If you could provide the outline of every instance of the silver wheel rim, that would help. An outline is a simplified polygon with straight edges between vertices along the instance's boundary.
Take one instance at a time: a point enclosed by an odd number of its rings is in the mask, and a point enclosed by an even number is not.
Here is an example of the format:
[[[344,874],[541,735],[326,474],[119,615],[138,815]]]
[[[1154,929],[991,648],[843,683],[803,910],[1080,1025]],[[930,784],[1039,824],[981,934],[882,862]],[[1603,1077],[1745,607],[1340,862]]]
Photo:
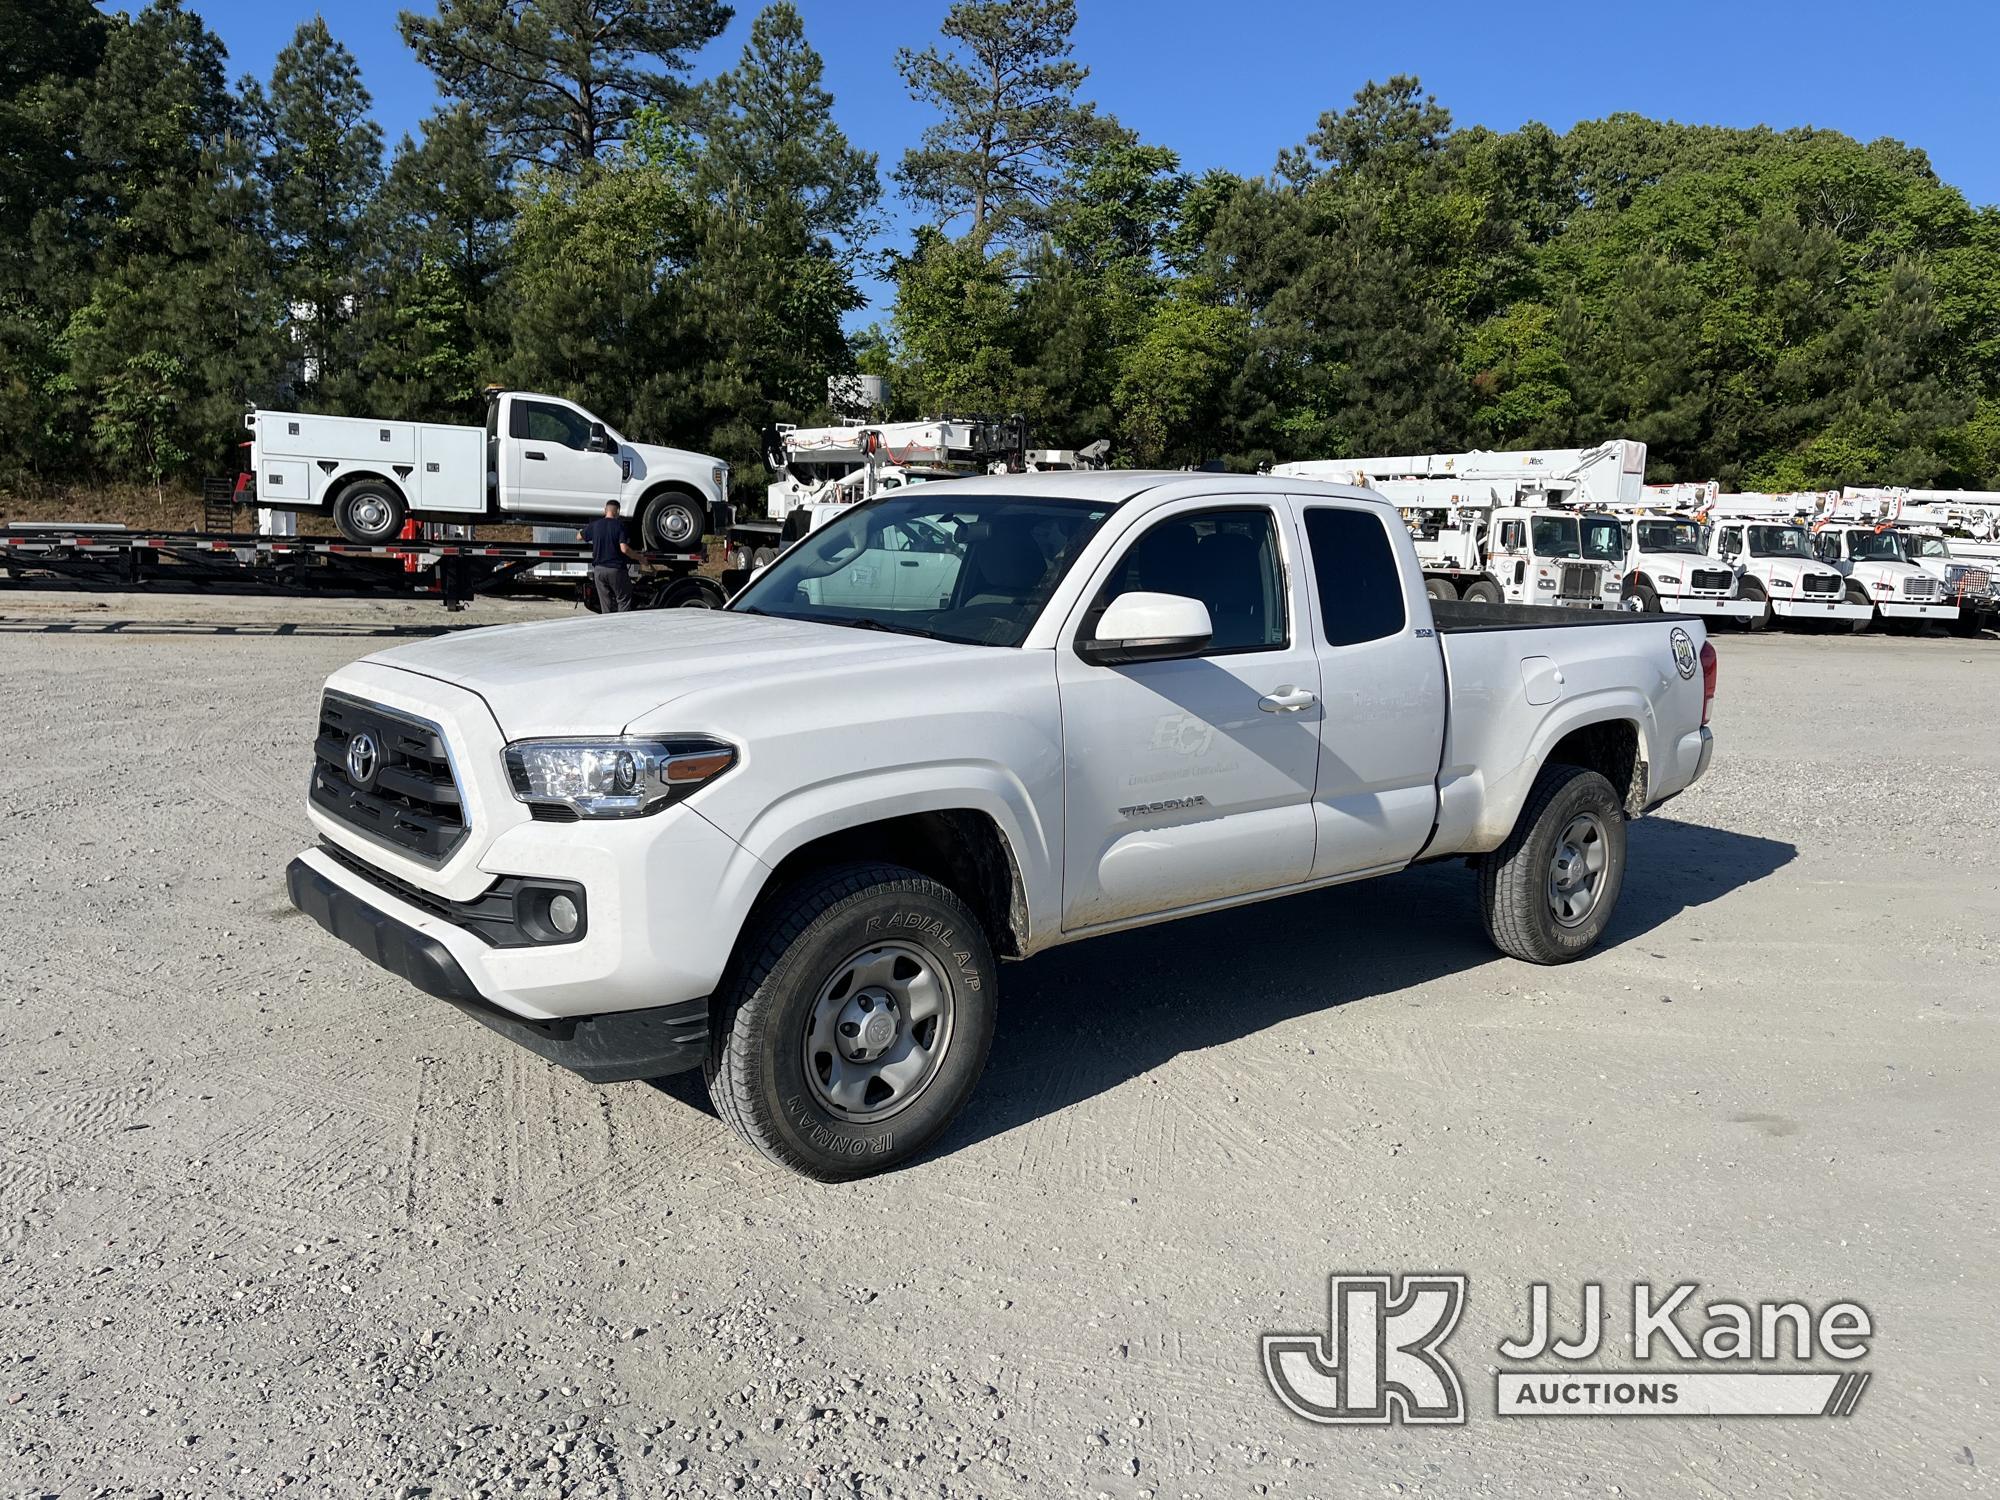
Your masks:
[[[689,510],[679,505],[667,504],[661,506],[655,522],[655,530],[661,540],[670,544],[681,544],[691,539],[695,526],[694,518]]]
[[[802,1040],[807,1081],[819,1103],[836,1118],[855,1124],[874,1123],[898,1113],[916,1101],[934,1078],[950,1046],[954,1008],[952,985],[923,951],[893,942],[862,948],[838,965],[812,1005]]]
[[[357,498],[349,507],[350,520],[356,529],[371,535],[381,534],[389,530],[391,515],[389,505],[380,497],[371,493]]]
[[[1603,821],[1594,812],[1578,814],[1567,824],[1556,843],[1549,865],[1547,893],[1550,910],[1558,925],[1569,929],[1580,925],[1591,916],[1601,896],[1609,860],[1608,839]]]

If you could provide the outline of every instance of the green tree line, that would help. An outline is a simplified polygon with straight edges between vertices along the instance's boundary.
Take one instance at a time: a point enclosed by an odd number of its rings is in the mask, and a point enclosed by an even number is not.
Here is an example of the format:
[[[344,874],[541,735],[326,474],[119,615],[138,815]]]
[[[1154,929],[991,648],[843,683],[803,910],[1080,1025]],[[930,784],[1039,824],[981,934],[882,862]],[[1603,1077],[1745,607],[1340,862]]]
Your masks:
[[[858,369],[890,375],[894,412],[1020,412],[1047,446],[1110,439],[1119,464],[1255,466],[1275,459],[1644,439],[1655,477],[1784,490],[1862,482],[2000,487],[2000,215],[1939,180],[1921,149],[1820,131],[1695,127],[1622,114],[1556,131],[1461,128],[1413,76],[1369,84],[1255,177],[1186,171],[1171,144],[1144,140],[1092,103],[1071,0],[956,0],[931,44],[897,51],[895,67],[931,122],[886,173],[914,228],[888,233],[879,163],[846,139],[799,13],[782,0],[756,15],[733,65],[697,78],[694,60],[733,18],[717,0],[449,0],[402,15],[403,38],[437,79],[443,102],[418,133],[387,148],[357,62],[322,16],[302,24],[266,79],[230,77],[221,41],[179,0],[107,16],[87,0],[0,0],[0,352],[0,481],[164,480],[229,470],[245,404],[476,422],[480,387],[494,381],[573,396],[638,436],[723,454],[755,485],[762,425],[823,416],[827,375]],[[848,334],[871,275],[894,285],[888,316]]]

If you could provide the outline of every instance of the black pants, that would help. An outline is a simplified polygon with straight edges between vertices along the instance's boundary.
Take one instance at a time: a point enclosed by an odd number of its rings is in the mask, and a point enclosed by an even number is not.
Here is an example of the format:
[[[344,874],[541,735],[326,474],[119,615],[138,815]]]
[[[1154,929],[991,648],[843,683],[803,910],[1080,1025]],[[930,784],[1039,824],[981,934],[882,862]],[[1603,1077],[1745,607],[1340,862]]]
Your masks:
[[[597,566],[591,570],[600,612],[607,613],[629,611],[633,605],[632,591],[629,570],[622,566],[611,567]]]

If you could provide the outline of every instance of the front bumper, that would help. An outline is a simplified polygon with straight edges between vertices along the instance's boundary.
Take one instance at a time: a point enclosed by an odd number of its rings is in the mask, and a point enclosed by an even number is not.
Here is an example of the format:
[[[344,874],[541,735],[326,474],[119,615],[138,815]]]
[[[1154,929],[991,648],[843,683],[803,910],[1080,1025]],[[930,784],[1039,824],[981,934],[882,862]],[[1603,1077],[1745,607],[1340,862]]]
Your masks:
[[[1688,614],[1740,620],[1753,619],[1762,613],[1763,605],[1761,601],[1694,595],[1667,596],[1660,595],[1661,609],[1667,613]]]
[[[1955,621],[1959,614],[1958,606],[1955,602],[1927,601],[1882,600],[1876,606],[1885,619],[1928,619],[1943,622]]]
[[[483,995],[445,942],[378,906],[327,873],[327,867],[301,855],[288,866],[287,883],[292,904],[335,937],[424,992],[448,1002],[523,1047],[596,1083],[666,1076],[702,1065],[708,1048],[709,1004],[705,997],[665,1006],[534,1021],[509,1013]],[[397,904],[385,891],[383,905]]]
[[[1843,601],[1772,597],[1771,604],[1774,612],[1782,618],[1865,620],[1872,617],[1874,606],[1856,604]]]

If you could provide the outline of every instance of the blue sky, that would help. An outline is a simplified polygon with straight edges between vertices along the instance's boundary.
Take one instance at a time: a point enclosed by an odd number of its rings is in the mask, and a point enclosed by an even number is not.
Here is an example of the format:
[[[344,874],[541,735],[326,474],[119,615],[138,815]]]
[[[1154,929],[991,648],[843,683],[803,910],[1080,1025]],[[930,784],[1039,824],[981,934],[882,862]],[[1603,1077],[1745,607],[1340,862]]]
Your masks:
[[[1827,127],[1866,140],[1889,134],[1927,151],[1940,174],[1978,204],[2000,203],[2000,89],[1992,72],[2000,50],[2000,0],[1824,0],[1812,5],[1764,0],[1682,0],[1682,4],[1554,3],[1313,3],[1309,0],[1081,0],[1076,55],[1093,70],[1086,92],[1144,137],[1179,150],[1187,168],[1266,172],[1280,147],[1303,139],[1324,109],[1342,107],[1366,80],[1413,71],[1460,123],[1506,130],[1536,118],[1556,129],[1625,109],[1689,123]],[[813,43],[825,56],[838,119],[853,141],[880,154],[884,175],[929,119],[906,95],[892,65],[897,45],[926,46],[934,37],[948,0],[796,0]],[[357,56],[391,143],[434,107],[435,85],[399,40],[396,13],[430,0],[346,0],[322,6],[294,0],[185,0],[228,45],[232,71],[267,77],[277,50],[317,10]],[[741,3],[729,30],[699,61],[703,75],[734,64],[757,6]]]

